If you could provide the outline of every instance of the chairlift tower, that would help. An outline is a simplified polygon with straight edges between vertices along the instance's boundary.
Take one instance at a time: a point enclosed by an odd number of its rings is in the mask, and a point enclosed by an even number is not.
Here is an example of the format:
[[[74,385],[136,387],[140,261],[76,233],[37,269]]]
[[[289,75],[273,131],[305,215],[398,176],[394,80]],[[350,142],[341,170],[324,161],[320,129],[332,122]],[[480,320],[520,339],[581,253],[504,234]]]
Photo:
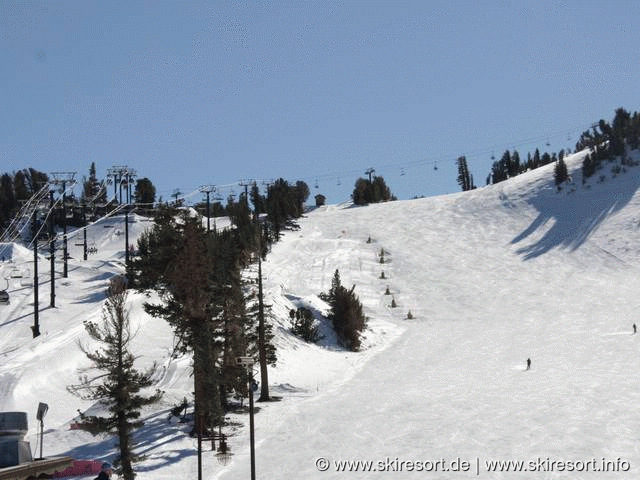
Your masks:
[[[131,198],[130,189],[130,185],[132,181],[137,175],[136,170],[125,165],[115,165],[107,170],[107,178],[113,181],[114,185],[114,196],[121,206],[122,204],[122,184],[124,183],[127,187],[126,204],[124,209],[125,213],[125,266],[128,267],[129,263],[129,254],[128,215]],[[119,199],[117,198],[119,191]]]
[[[179,202],[178,198],[182,195],[182,193],[179,189],[175,189],[173,193],[171,195],[175,200],[175,206],[177,207],[179,206]]]
[[[50,307],[55,307],[55,243],[54,224],[54,220],[53,215],[50,215],[49,220],[49,242],[50,264]],[[54,191],[52,190],[49,193],[50,203],[49,207],[51,212],[53,210],[54,202]]]
[[[369,183],[372,183],[372,175],[375,171],[375,169],[373,168],[368,168],[365,172],[369,177]]]
[[[241,180],[238,182],[239,186],[244,187],[245,193],[245,200],[247,209],[249,208],[248,187],[256,183],[252,180]]]
[[[213,185],[203,185],[199,187],[199,191],[206,194],[206,201],[207,221],[207,233],[210,233],[210,194],[216,190],[215,186]]]
[[[62,210],[63,232],[63,277],[68,278],[68,253],[67,230],[66,205],[66,195],[67,183],[72,189],[76,182],[74,178],[77,172],[51,172],[52,179],[49,183],[52,185],[61,187],[62,199]]]
[[[124,180],[128,170],[128,166],[119,165],[115,165],[107,170],[107,176],[108,180],[112,181],[114,185],[114,199],[121,204],[122,202],[122,184]],[[119,200],[118,197],[118,191],[119,193]]]
[[[32,225],[32,237],[34,256],[34,265],[33,269],[34,273],[33,281],[34,289],[34,324],[32,328],[33,339],[40,335],[39,324],[39,295],[38,272],[38,239],[37,218],[38,210],[36,207],[33,212]]]
[[[127,167],[124,174],[126,179],[127,193],[127,203],[125,207],[125,267],[128,268],[130,259],[129,250],[129,210],[131,203],[131,196],[130,187],[132,179],[138,175],[135,170]]]

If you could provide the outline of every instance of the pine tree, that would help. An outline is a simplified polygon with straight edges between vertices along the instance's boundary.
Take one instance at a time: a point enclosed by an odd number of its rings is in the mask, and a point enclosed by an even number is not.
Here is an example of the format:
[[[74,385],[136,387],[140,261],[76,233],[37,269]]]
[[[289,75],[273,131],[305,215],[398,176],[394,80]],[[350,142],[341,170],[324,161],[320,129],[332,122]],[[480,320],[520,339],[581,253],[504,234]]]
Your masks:
[[[163,393],[158,390],[152,395],[144,396],[139,392],[152,385],[155,366],[143,373],[134,367],[135,356],[129,350],[131,339],[129,316],[126,307],[127,294],[124,280],[120,279],[112,282],[108,297],[104,306],[102,324],[86,321],[85,327],[90,337],[102,346],[97,351],[81,345],[82,350],[93,364],[92,370],[100,372],[94,376],[82,375],[80,384],[68,387],[71,392],[85,399],[102,401],[108,408],[110,416],[84,416],[83,420],[96,431],[117,433],[120,456],[118,460],[123,478],[127,480],[133,480],[135,476],[132,466],[136,459],[133,453],[132,431],[144,424],[139,419],[142,407],[157,402]]]
[[[470,190],[475,189],[473,182],[473,178],[469,172],[465,156],[460,156],[457,161],[458,167],[458,183],[462,189],[462,191],[466,191]]]
[[[583,179],[583,183],[585,183],[587,178],[591,177],[595,173],[597,164],[592,155],[587,154],[583,161],[582,167]]]
[[[343,346],[353,351],[359,351],[361,344],[361,333],[366,326],[366,319],[363,313],[363,307],[356,295],[354,294],[355,284],[350,291],[341,285],[339,272],[337,269],[332,280],[332,285],[328,294],[321,294],[320,297],[326,300],[330,307],[329,319],[331,319],[338,339]]]
[[[561,157],[556,163],[554,170],[554,177],[555,183],[559,188],[561,184],[568,180],[569,176],[566,164]]]
[[[317,341],[321,338],[317,327],[314,323],[313,313],[308,308],[301,307],[296,310],[292,309],[290,312],[291,324],[292,324],[291,331],[296,335],[302,338],[307,343],[312,342],[312,343]]]
[[[147,208],[152,208],[156,200],[156,189],[152,182],[148,178],[144,177],[136,181],[134,192],[134,199],[135,203],[142,204]]]
[[[217,340],[217,334],[220,330],[219,325],[213,320],[219,318],[220,298],[215,298],[210,278],[212,267],[207,251],[206,236],[200,219],[192,218],[185,214],[181,217],[182,229],[177,251],[166,266],[167,270],[159,276],[165,282],[162,287],[163,304],[145,304],[145,310],[152,315],[164,318],[171,324],[178,339],[181,353],[193,353],[195,420],[195,432],[205,434],[207,426],[214,426],[220,424],[223,413],[220,398],[220,373],[214,368],[222,352],[222,346]]]
[[[17,171],[14,176],[13,182],[14,186],[15,199],[19,201],[26,200],[30,197],[31,193],[28,188],[27,183],[27,179],[24,171]]]
[[[352,194],[352,198],[355,205],[366,205],[371,203],[375,203],[389,201],[395,198],[381,176],[375,176],[371,182],[368,179],[362,178],[357,179]]]
[[[533,156],[532,165],[532,169],[535,169],[541,166],[540,153],[538,148],[536,148],[536,149]]]
[[[516,149],[515,151],[514,149],[512,156],[511,154],[511,159],[509,171],[509,176],[512,177],[519,175],[521,172],[521,166],[519,154]]]
[[[17,203],[15,197],[13,187],[13,179],[9,174],[5,173],[0,178],[0,226],[3,226],[8,223],[17,207]]]

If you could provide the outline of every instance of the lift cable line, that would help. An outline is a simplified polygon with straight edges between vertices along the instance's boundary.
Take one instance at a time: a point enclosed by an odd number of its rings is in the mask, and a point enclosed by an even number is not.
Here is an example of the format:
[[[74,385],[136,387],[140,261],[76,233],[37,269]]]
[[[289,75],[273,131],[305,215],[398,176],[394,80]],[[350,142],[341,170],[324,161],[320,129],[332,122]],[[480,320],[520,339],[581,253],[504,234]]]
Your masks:
[[[494,144],[486,147],[459,152],[421,158],[414,160],[394,162],[381,165],[377,167],[377,171],[387,171],[391,170],[398,171],[407,170],[414,167],[430,166],[434,171],[439,169],[438,163],[454,165],[460,156],[466,156],[469,163],[484,156],[488,158],[495,157],[495,152],[504,149],[515,148],[512,143],[510,147],[503,145]],[[516,149],[522,150],[537,145],[544,145],[551,140],[557,140],[563,143],[570,140],[572,132],[577,132],[578,137],[585,129],[593,128],[595,124],[589,124],[588,127],[574,128],[567,133],[566,129],[559,132],[523,138],[515,142]],[[305,181],[310,185],[314,185],[318,182],[328,181],[335,182],[335,178],[342,178],[355,175],[361,175],[361,168],[345,170],[337,170],[321,174],[303,175],[295,178]],[[240,186],[240,182],[223,185],[218,185],[218,190]],[[257,182],[269,184],[274,182],[270,179],[258,179]]]

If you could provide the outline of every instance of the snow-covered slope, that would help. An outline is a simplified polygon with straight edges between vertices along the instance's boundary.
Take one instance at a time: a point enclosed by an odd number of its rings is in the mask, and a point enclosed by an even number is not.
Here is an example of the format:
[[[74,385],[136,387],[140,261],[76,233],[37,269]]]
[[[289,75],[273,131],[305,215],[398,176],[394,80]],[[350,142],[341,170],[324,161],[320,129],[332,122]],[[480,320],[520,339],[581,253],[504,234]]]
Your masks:
[[[632,336],[632,324],[637,322],[637,293],[640,286],[638,231],[640,219],[640,167],[581,184],[581,153],[566,159],[574,181],[558,192],[553,182],[552,164],[499,184],[454,195],[360,207],[326,206],[312,211],[275,246],[264,265],[269,302],[275,315],[279,362],[270,372],[271,392],[282,400],[261,405],[256,420],[258,478],[371,478],[375,473],[338,473],[334,461],[394,462],[455,461],[469,461],[470,473],[430,473],[432,479],[479,474],[479,478],[519,478],[524,474],[487,472],[484,462],[494,460],[589,462],[593,459],[629,462],[630,471],[614,473],[615,478],[638,478],[640,467],[637,423],[640,380],[635,370],[640,358],[640,336]],[[98,254],[89,262],[74,260],[68,286],[61,282],[58,307],[41,312],[43,336],[30,340],[29,291],[12,287],[12,304],[0,311],[0,410],[21,409],[34,413],[38,400],[51,404],[44,452],[108,459],[113,452],[113,440],[66,429],[77,408],[84,410],[91,406],[68,395],[64,387],[76,380],[78,366],[86,364],[74,341],[84,338],[81,320],[98,317],[107,276],[120,268],[119,236],[109,237],[104,228]],[[186,427],[167,422],[168,408],[191,391],[188,360],[168,360],[173,338],[166,324],[142,314],[140,295],[131,295],[132,317],[141,327],[138,345],[143,361],[159,360],[164,369],[159,385],[168,392],[161,406],[149,413],[147,425],[139,432],[140,450],[148,458],[138,466],[139,478],[185,478],[196,473],[195,441],[186,435]],[[335,346],[330,334],[318,345],[308,345],[288,333],[288,310],[302,304],[321,314],[325,307],[316,295],[327,290],[337,268],[345,285],[355,285],[369,320],[362,353],[349,353]],[[249,477],[247,414],[230,414],[232,462],[221,467],[211,453],[204,456],[205,478],[236,479]],[[532,478],[590,478],[591,472],[526,473]],[[408,479],[421,474],[405,468],[393,475]],[[319,457],[329,460],[328,472],[317,471]],[[526,358],[532,359],[531,371],[525,371]],[[43,309],[47,289],[41,286]],[[399,307],[390,308],[392,297]]]

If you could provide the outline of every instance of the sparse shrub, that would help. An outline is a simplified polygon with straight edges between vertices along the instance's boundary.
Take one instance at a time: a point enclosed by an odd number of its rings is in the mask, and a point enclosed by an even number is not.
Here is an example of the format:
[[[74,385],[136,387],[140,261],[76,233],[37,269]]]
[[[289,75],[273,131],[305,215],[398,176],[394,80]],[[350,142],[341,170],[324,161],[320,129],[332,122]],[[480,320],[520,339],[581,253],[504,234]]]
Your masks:
[[[387,278],[385,276],[385,275],[384,271],[382,271],[380,277],[378,278],[383,279]]]
[[[389,287],[387,286],[385,291],[385,295],[391,295],[391,293]]]
[[[292,325],[291,332],[302,338],[306,342],[316,342],[322,338],[319,334],[318,328],[315,324],[313,314],[308,308],[301,307],[296,310],[292,309],[290,311],[290,316]]]
[[[412,319],[414,318],[411,311],[409,310],[407,314],[407,319]]]
[[[393,299],[392,297],[391,308],[396,308],[397,306],[397,304],[394,297]]]

